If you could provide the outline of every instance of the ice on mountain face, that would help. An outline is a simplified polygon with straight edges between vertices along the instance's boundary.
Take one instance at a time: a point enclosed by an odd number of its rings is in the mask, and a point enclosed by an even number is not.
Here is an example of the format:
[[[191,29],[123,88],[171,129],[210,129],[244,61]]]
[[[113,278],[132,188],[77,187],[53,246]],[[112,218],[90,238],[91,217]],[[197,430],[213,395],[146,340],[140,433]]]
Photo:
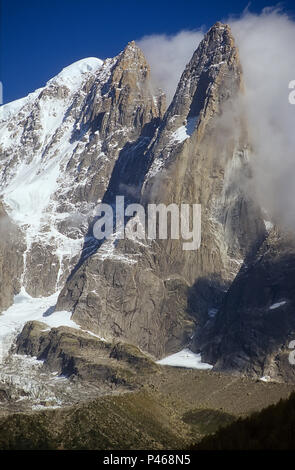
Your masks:
[[[22,107],[26,104],[27,100],[27,98],[22,98],[17,100],[16,100],[0,107],[0,121],[10,119],[13,115],[17,114]]]
[[[163,168],[164,164],[164,163],[163,159],[157,158],[153,161],[153,162],[147,176],[150,178],[154,176]]]
[[[173,133],[171,137],[172,141],[176,141],[174,142],[180,143],[187,139],[189,136],[187,133],[186,127],[184,125],[180,127],[174,132]]]
[[[14,339],[21,330],[27,321],[36,320],[44,322],[50,327],[63,325],[78,328],[78,325],[70,320],[71,313],[57,312],[48,316],[43,316],[44,312],[48,311],[48,309],[56,304],[58,292],[48,297],[38,298],[33,298],[22,288],[21,292],[15,296],[13,305],[10,307],[0,315],[0,363],[7,355]]]
[[[273,223],[272,222],[268,220],[264,220],[265,227],[268,232],[271,230],[272,230],[273,227]]]
[[[22,329],[26,322],[31,321],[39,321],[46,324],[48,329],[64,326],[70,327],[81,331],[85,331],[75,322],[71,318],[72,313],[68,311],[51,311],[56,304],[59,293],[59,291],[48,297],[40,297],[36,298],[32,297],[22,288],[20,293],[15,296],[13,305],[10,307],[0,315],[0,363],[6,357],[13,342],[17,335]],[[97,335],[96,335],[98,338],[103,339]]]
[[[276,309],[287,303],[288,302],[284,300],[284,301],[277,302],[273,304],[268,308],[271,310]]]
[[[270,376],[264,376],[260,378],[260,381],[265,382],[271,382],[272,380]]]
[[[177,128],[170,136],[170,140],[168,143],[168,148],[171,149],[175,144],[179,144],[183,142],[187,139],[191,137],[197,126],[199,120],[199,116],[195,116],[193,117],[189,117],[185,122],[185,124]],[[150,178],[154,176],[162,170],[164,166],[164,161],[162,156],[155,158],[151,166],[147,175],[147,178]],[[169,121],[171,126],[180,115],[173,115]]]
[[[23,276],[25,279],[26,263],[26,254],[30,249],[33,242],[40,242],[45,246],[50,244],[53,248],[53,252],[58,256],[61,268],[64,257],[70,259],[78,254],[82,247],[83,239],[70,239],[61,233],[56,228],[56,224],[63,215],[55,213],[55,203],[52,204],[51,198],[58,187],[58,180],[60,173],[60,161],[57,159],[42,161],[38,155],[29,163],[23,163],[19,165],[13,178],[3,192],[3,199],[8,207],[7,211],[12,220],[21,228],[23,229],[27,246],[24,259],[25,265],[25,270]],[[60,149],[62,155],[63,147],[61,144]],[[62,275],[60,271],[58,278]]]
[[[173,141],[180,143],[182,142],[191,136],[195,130],[198,119],[198,115],[197,117],[191,117],[187,119],[187,123],[185,125],[181,126],[173,133],[171,137]]]
[[[220,61],[219,63],[210,65],[209,69],[210,68],[216,68],[221,67],[219,66],[225,63],[225,61]]]
[[[41,119],[41,129],[39,133],[46,134],[47,131],[56,130],[62,121],[65,113],[72,100],[73,96],[80,89],[82,85],[90,76],[94,76],[102,66],[103,62],[97,58],[90,57],[85,59],[80,60],[64,68],[59,74],[48,81],[45,87],[38,89],[24,98],[6,104],[0,107],[0,140],[1,146],[6,148],[10,145],[16,145],[16,133],[13,131],[13,138],[9,140],[9,131],[7,136],[6,134],[7,123],[11,118],[18,119],[19,113],[19,119],[22,123],[21,129],[16,129],[20,134],[23,130],[23,119],[29,116],[35,108],[40,109],[41,115],[43,114],[43,119]],[[50,90],[56,89],[61,87],[67,87],[70,93],[67,100],[65,96],[50,96]],[[54,121],[53,117],[56,117],[56,125],[47,125],[49,121]],[[43,97],[42,94],[46,89],[47,93]],[[36,114],[33,118],[36,119]]]
[[[212,369],[213,367],[212,365],[202,362],[201,358],[201,354],[196,354],[186,348],[181,351],[172,355],[168,356],[157,362],[157,364],[178,367],[198,369],[206,370],[207,369]]]
[[[57,328],[61,326],[65,326],[77,329],[83,331],[79,325],[71,319],[72,313],[67,311],[51,311],[56,304],[59,293],[59,291],[48,297],[40,297],[36,298],[32,297],[22,288],[20,293],[15,296],[13,305],[10,307],[0,315],[0,362],[6,357],[14,340],[19,332],[20,332],[27,321],[39,321],[47,325],[48,329]],[[97,334],[96,336],[101,339]]]
[[[10,208],[10,215],[14,222],[18,224],[28,224],[33,225],[37,223],[39,228],[40,218],[44,210],[49,204],[50,198],[56,187],[56,183],[59,172],[59,166],[58,162],[50,162],[46,165],[42,164],[37,156],[29,165],[24,163],[19,166],[18,170],[13,179],[6,189],[4,195],[4,199]]]
[[[23,107],[33,102],[38,96],[43,89],[44,88],[39,88],[27,96],[0,106],[0,124],[2,120],[3,121],[6,121],[10,119],[16,115]]]
[[[218,309],[216,308],[209,308],[208,311],[208,315],[210,318],[214,318],[218,312]]]

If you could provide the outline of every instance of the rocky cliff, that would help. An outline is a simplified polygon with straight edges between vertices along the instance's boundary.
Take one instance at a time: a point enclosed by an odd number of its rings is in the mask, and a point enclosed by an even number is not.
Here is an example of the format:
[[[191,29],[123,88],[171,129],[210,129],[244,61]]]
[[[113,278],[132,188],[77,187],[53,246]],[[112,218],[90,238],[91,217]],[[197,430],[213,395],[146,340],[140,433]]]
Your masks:
[[[294,300],[295,287],[294,282],[294,261],[295,247],[293,235],[280,232],[277,228],[272,228],[269,234],[255,255],[244,264],[228,291],[213,323],[208,323],[200,339],[204,356],[215,364],[215,369],[246,373],[271,380],[286,381],[294,382],[294,364],[290,363],[289,356],[293,348],[289,349],[289,343],[295,339]]]
[[[14,296],[20,291],[21,285],[21,277],[23,270],[23,255],[25,248],[25,246],[21,231],[19,229],[10,219],[3,205],[2,201],[0,201],[0,311],[4,310],[12,304]]]
[[[237,48],[229,26],[217,22],[204,37],[181,76],[174,98],[166,111],[164,93],[152,87],[149,67],[140,49],[132,42],[115,58],[102,61],[92,58],[73,64],[28,97],[3,107],[0,125],[1,193],[8,214],[18,233],[4,248],[13,261],[3,275],[3,309],[11,303],[13,294],[23,287],[32,297],[45,296],[61,290],[55,310],[72,312],[72,320],[85,329],[105,338],[109,344],[118,341],[131,344],[159,359],[188,345],[201,353],[218,368],[259,375],[265,374],[293,381],[292,371],[285,368],[286,346],[293,332],[292,307],[293,244],[291,238],[278,231],[267,232],[262,209],[256,204],[250,160],[255,157],[244,109],[243,73]],[[139,203],[146,208],[151,204],[200,204],[202,209],[200,249],[183,250],[183,240],[169,239],[123,238],[116,232],[110,240],[97,240],[93,233],[97,204],[102,201],[114,205],[117,195],[125,196],[125,203]],[[131,231],[136,218],[131,215],[125,220],[125,230]],[[22,334],[22,345],[30,331],[28,327]],[[45,341],[56,341],[56,336],[48,334]]]
[[[157,135],[149,148],[136,158],[145,160],[146,164],[131,166],[127,159],[133,160],[133,154],[126,155],[123,161],[118,159],[115,176],[111,180],[111,190],[107,191],[108,200],[112,202],[111,195],[122,194],[122,180],[132,184],[135,189],[132,199],[146,205],[150,203],[180,204],[185,203],[202,205],[202,242],[199,250],[183,251],[182,240],[158,240],[152,243],[146,240],[141,244],[129,240],[106,242],[83,263],[66,284],[58,300],[58,309],[73,310],[73,318],[84,327],[90,328],[106,337],[119,337],[129,342],[134,342],[157,357],[176,351],[189,342],[197,325],[202,325],[208,315],[208,311],[218,303],[225,289],[234,278],[247,253],[263,240],[265,228],[259,210],[244,190],[251,178],[248,160],[247,137],[242,111],[235,109],[236,98],[242,89],[241,68],[236,47],[228,26],[217,23],[207,34],[184,71],[173,100],[162,120]]]

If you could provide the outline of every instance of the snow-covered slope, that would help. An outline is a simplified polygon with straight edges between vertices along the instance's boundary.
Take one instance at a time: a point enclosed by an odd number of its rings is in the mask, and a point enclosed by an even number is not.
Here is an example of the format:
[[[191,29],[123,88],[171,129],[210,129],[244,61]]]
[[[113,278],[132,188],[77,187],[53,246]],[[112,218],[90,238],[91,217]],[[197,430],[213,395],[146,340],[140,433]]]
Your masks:
[[[24,285],[26,282],[26,260],[34,243],[52,247],[51,252],[59,266],[55,274],[56,289],[63,269],[64,259],[71,260],[79,251],[83,241],[83,234],[73,239],[57,228],[58,222],[68,218],[71,214],[56,213],[57,202],[53,195],[61,184],[72,184],[64,180],[63,169],[74,152],[77,142],[71,140],[76,120],[71,110],[79,110],[78,104],[84,96],[83,85],[88,82],[95,80],[103,63],[100,59],[88,58],[79,61],[63,69],[58,75],[47,82],[46,86],[37,90],[26,97],[3,106],[0,123],[1,173],[1,194],[8,213],[11,218],[23,231],[27,246],[25,254],[25,270],[23,276]],[[52,282],[48,293],[55,291],[55,287]]]
[[[52,84],[62,86],[67,86],[70,90],[74,91],[78,91],[81,86],[86,75],[90,73],[94,73],[103,65],[103,61],[97,58],[93,57],[89,57],[75,62],[72,64],[66,67],[56,76],[51,79],[47,82],[47,86]]]

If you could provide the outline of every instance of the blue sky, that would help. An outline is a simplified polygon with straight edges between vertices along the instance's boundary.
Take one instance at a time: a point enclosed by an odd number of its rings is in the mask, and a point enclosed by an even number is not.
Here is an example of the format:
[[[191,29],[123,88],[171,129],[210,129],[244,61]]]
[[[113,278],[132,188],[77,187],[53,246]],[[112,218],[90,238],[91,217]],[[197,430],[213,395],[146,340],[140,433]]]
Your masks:
[[[160,33],[172,34],[184,29],[197,29],[203,26],[208,29],[214,22],[224,19],[231,14],[239,15],[248,4],[248,0],[243,1],[187,0],[169,1],[111,0],[107,1],[93,0],[24,0],[20,1],[1,0],[1,35],[0,78],[3,84],[4,103],[17,99],[44,85],[47,80],[58,73],[62,68],[79,59],[91,56],[102,58],[111,57],[119,53],[130,40],[140,38],[145,35]],[[260,12],[263,7],[277,5],[278,1],[264,0],[253,0],[250,5],[250,11]],[[282,2],[285,10],[294,13],[295,9],[294,0]]]

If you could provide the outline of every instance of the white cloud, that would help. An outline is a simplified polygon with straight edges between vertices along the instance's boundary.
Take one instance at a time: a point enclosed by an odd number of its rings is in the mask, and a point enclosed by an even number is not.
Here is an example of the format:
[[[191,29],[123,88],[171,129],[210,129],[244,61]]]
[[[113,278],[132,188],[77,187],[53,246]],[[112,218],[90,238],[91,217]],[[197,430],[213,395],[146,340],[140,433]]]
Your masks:
[[[240,18],[229,18],[226,22],[230,24],[239,51],[243,72],[245,88],[244,102],[248,119],[249,142],[253,147],[252,164],[259,202],[277,222],[295,229],[295,105],[290,104],[289,95],[292,90],[288,89],[290,81],[295,80],[295,56],[294,52],[295,36],[295,22],[279,9],[265,8],[260,15],[245,11]],[[168,94],[168,103],[173,98],[180,76],[204,35],[199,29],[195,31],[182,31],[173,36],[161,35],[146,36],[137,41],[150,63],[155,84],[163,89]]]
[[[159,87],[167,94],[167,102],[169,103],[173,97],[180,77],[187,63],[188,63],[203,37],[203,33],[199,30],[197,31],[181,31],[174,35],[164,35],[166,34],[145,36],[136,42],[143,51],[151,68],[152,76],[155,86]]]
[[[295,228],[295,106],[291,105],[288,98],[290,91],[288,87],[290,81],[295,79],[295,56],[294,52],[295,36],[295,23],[285,14],[278,10],[267,8],[259,15],[247,12],[239,19],[229,21],[239,51],[245,85],[245,102],[248,119],[249,133],[250,140],[253,146],[253,163],[254,175],[259,201],[277,221],[290,228]]]

